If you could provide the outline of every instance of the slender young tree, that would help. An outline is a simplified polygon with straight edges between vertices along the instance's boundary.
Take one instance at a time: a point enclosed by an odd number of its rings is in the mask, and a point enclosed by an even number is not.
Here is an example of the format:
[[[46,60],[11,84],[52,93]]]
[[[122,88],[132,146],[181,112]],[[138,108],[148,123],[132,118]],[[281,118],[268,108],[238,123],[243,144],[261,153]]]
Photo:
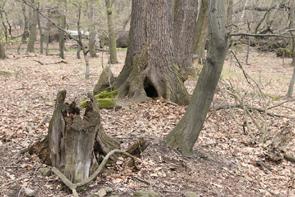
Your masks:
[[[112,4],[111,0],[105,0],[107,16],[108,29],[109,37],[109,45],[110,59],[110,63],[113,64],[117,63],[118,62],[117,58],[116,43],[116,36],[114,30],[113,21],[112,8]]]
[[[174,0],[174,14],[173,39],[175,52],[176,62],[179,65],[183,80],[187,79],[189,74],[191,74],[193,69],[192,64],[193,49],[194,33],[195,28],[198,9],[198,1],[194,0]]]
[[[210,0],[209,3],[209,48],[208,55],[206,59],[206,63],[203,68],[200,75],[190,103],[185,114],[177,125],[168,135],[165,140],[170,147],[177,149],[186,155],[191,154],[195,143],[197,140],[204,123],[209,108],[213,99],[214,93],[220,77],[226,53],[227,41],[225,27],[225,15],[224,0]]]
[[[59,10],[60,14],[59,23],[59,27],[60,27],[65,30],[66,28],[66,8],[67,0],[60,0],[58,1],[60,9]],[[65,58],[64,54],[65,46],[65,33],[63,31],[59,30],[59,54],[60,58],[64,59]]]
[[[89,24],[89,53],[91,57],[96,57],[96,38],[95,21],[95,13],[94,15],[95,10],[95,8],[94,10],[96,0],[89,0],[88,5],[88,17],[90,21]]]
[[[294,88],[295,80],[295,39],[293,34],[291,31],[291,42],[293,59],[292,60],[293,72],[292,76],[290,80],[287,95],[288,98],[292,97]],[[290,11],[289,15],[290,21],[289,28],[291,29],[295,27],[295,1],[290,1]]]
[[[131,25],[129,35],[129,47],[128,49],[124,67],[114,84],[115,88],[119,89],[119,95],[124,97],[125,96],[136,98],[157,97],[162,97],[179,104],[188,104],[189,98],[187,91],[184,86],[179,70],[179,66],[176,64],[174,56],[174,48],[172,39],[173,35],[173,30],[172,1],[160,0],[156,1],[150,0],[143,1],[139,0],[133,0],[132,2]]]
[[[27,45],[27,52],[32,52],[32,54],[35,50],[35,47],[34,47],[36,39],[37,29],[37,11],[35,9],[31,8],[29,8],[29,39]],[[31,0],[30,4],[35,5],[35,1],[33,0]]]

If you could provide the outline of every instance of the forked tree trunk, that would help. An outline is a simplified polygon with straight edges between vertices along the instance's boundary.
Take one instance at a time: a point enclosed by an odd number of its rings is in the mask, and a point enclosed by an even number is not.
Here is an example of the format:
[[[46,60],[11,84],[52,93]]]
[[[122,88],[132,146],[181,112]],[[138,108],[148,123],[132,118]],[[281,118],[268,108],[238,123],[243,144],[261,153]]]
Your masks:
[[[135,98],[158,97],[162,97],[179,104],[187,104],[189,100],[188,94],[185,88],[179,71],[179,67],[175,61],[173,51],[172,32],[172,13],[171,11],[172,1],[161,0],[157,1],[148,0],[144,1],[138,0],[133,0],[132,2],[131,25],[129,35],[129,47],[128,49],[124,67],[114,84],[114,87],[119,90],[119,96],[124,97],[126,96]]]
[[[36,39],[37,27],[37,11],[32,8],[30,8],[30,12],[29,29],[29,38],[27,46],[27,52],[32,52],[32,54],[35,50],[35,47],[34,47]],[[33,0],[31,0],[31,5],[35,5],[35,1]]]
[[[66,29],[66,0],[59,0],[60,13],[59,24],[59,25],[62,29]],[[64,59],[65,58],[64,54],[65,46],[65,35],[63,31],[59,30],[59,54],[60,58]]]
[[[182,76],[185,81],[188,77],[188,75],[192,74],[193,70],[192,64],[193,48],[194,34],[196,25],[196,21],[198,9],[198,0],[175,0],[174,5],[174,15],[173,38],[175,52],[176,62],[179,65]]]
[[[200,10],[198,15],[196,27],[195,32],[195,39],[193,49],[194,53],[197,55],[197,59],[201,62],[205,57],[205,47],[207,38],[208,30],[208,17],[209,5],[209,1],[207,0],[201,0]]]
[[[118,62],[117,58],[116,43],[116,36],[114,30],[113,20],[112,9],[112,4],[111,0],[105,0],[106,7],[107,13],[107,17],[109,41],[109,45],[110,59],[110,63],[113,64],[117,63]]]
[[[36,152],[40,158],[48,164],[59,169],[70,180],[75,183],[84,181],[88,178],[97,158],[101,155],[102,156],[114,149],[118,149],[120,145],[117,141],[110,137],[105,133],[101,124],[98,106],[92,99],[88,102],[85,113],[81,118],[79,108],[76,107],[75,102],[69,104],[65,103],[66,91],[64,90],[58,93],[56,101],[55,108],[52,118],[49,125],[48,134],[47,138],[36,144],[31,147],[30,152]]]
[[[90,19],[89,30],[89,53],[91,57],[96,57],[96,36],[95,25],[94,8],[95,4],[95,0],[90,0],[88,4],[88,18]]]
[[[198,138],[214,95],[214,92],[218,83],[222,69],[226,53],[226,47],[227,45],[225,29],[225,17],[224,0],[210,0],[209,7],[209,50],[205,65],[202,70],[200,75],[190,103],[185,114],[175,128],[168,135],[165,140],[170,147],[177,149],[186,155],[192,154],[193,147]]]

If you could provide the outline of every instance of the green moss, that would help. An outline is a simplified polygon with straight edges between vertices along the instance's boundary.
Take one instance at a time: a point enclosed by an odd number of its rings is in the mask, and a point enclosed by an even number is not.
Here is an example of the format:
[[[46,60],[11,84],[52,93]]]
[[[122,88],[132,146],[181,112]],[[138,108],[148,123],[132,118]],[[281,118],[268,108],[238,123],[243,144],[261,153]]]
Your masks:
[[[3,76],[8,77],[12,75],[12,73],[8,71],[6,71],[0,70],[0,76]]]
[[[292,50],[291,50],[288,48],[278,48],[276,52],[277,57],[286,57],[290,58],[294,56],[293,55]]]
[[[99,93],[94,96],[97,103],[99,107],[99,108],[103,109],[107,109],[114,108],[116,105],[116,97],[118,93],[117,89],[112,91],[103,91]],[[88,100],[83,100],[82,102],[81,100],[80,107],[82,108],[86,108]]]

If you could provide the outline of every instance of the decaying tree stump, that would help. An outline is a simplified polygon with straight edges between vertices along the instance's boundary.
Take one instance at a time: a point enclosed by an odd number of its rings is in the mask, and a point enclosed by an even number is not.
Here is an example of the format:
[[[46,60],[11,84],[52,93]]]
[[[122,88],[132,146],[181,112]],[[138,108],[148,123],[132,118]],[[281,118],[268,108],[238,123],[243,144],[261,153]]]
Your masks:
[[[48,134],[46,138],[32,145],[29,149],[29,153],[36,153],[42,160],[56,168],[63,173],[68,179],[74,183],[81,182],[90,177],[90,171],[94,171],[93,166],[97,166],[96,158],[100,155],[105,155],[111,151],[120,147],[120,145],[116,140],[105,133],[100,122],[100,118],[99,109],[95,101],[93,103],[93,97],[89,95],[90,99],[87,103],[84,115],[80,116],[80,109],[77,107],[75,102],[70,103],[72,104],[65,103],[66,91],[62,89],[57,95],[55,107],[53,115],[49,125]]]

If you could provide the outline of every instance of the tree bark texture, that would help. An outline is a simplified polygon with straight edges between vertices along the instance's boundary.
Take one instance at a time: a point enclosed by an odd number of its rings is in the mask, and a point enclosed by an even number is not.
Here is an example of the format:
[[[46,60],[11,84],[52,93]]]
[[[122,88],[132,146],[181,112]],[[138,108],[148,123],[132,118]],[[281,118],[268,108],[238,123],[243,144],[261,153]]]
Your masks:
[[[147,0],[148,1],[132,0],[131,26],[129,36],[129,47],[128,49],[124,67],[114,84],[114,87],[119,90],[119,96],[124,97],[126,96],[141,99],[147,96],[152,97],[162,97],[179,104],[187,104],[189,99],[187,91],[184,86],[179,70],[179,66],[176,64],[174,56],[172,34],[173,30],[172,21],[173,21],[171,7],[172,9],[172,1],[161,0],[157,1]]]
[[[105,0],[106,7],[107,13],[107,22],[108,26],[109,40],[109,45],[110,59],[110,63],[113,64],[114,64],[118,62],[117,58],[116,43],[116,36],[114,30],[113,20],[112,9],[112,4],[111,0]]]
[[[185,80],[187,79],[189,74],[193,72],[192,62],[193,50],[193,45],[197,14],[198,12],[198,0],[175,0],[174,5],[174,15],[173,36],[174,48],[175,50],[176,64],[178,64],[183,78]]]
[[[95,10],[94,8],[95,4],[95,0],[90,0],[88,4],[88,17],[90,21],[89,28],[89,53],[91,57],[96,57],[96,38],[95,21],[95,13],[94,15]]]
[[[175,149],[179,149],[183,154],[188,155],[192,153],[193,147],[198,138],[213,98],[216,87],[220,77],[226,53],[227,42],[225,30],[225,17],[224,0],[209,0],[209,50],[205,65],[202,70],[195,89],[190,103],[185,114],[175,128],[168,135],[165,139],[168,145]]]
[[[1,36],[0,41],[0,59],[5,59],[6,57],[5,49],[5,45],[3,41],[3,39]]]
[[[116,140],[107,135],[104,131],[100,121],[100,116],[98,107],[92,96],[87,105],[84,116],[80,116],[80,110],[73,101],[71,104],[65,103],[66,91],[62,91],[58,92],[56,100],[55,109],[49,125],[48,134],[46,138],[32,146],[29,151],[31,153],[37,153],[41,160],[54,167],[55,167],[65,174],[66,177],[74,183],[81,182],[89,178],[90,172],[94,168],[97,161],[95,160],[101,155],[105,155],[113,149],[117,149],[121,146]]]
[[[197,56],[199,61],[200,61],[205,58],[205,47],[207,38],[208,30],[208,19],[209,5],[209,1],[207,0],[201,0],[200,10],[198,15],[196,27],[195,32],[195,39],[193,49],[194,52]]]
[[[59,19],[59,25],[62,29],[66,29],[66,0],[59,0],[59,5],[60,9],[59,10],[60,14]],[[63,31],[59,30],[59,54],[60,58],[64,59],[65,58],[64,54],[65,46],[65,35]]]
[[[31,52],[31,53],[35,52],[35,47],[34,47],[36,39],[37,29],[37,11],[32,8],[28,8],[30,9],[29,16],[29,38],[27,46],[27,52]],[[31,0],[31,4],[34,5],[35,5],[35,1],[33,0]]]

